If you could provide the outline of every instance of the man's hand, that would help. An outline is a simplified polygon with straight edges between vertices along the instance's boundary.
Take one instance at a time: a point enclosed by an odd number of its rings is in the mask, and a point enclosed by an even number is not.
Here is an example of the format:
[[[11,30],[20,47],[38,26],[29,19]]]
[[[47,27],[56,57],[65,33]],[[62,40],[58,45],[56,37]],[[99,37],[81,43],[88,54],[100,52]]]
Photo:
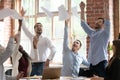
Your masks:
[[[69,19],[68,19],[66,20],[65,21],[65,26],[68,26]]]
[[[81,10],[84,10],[85,6],[85,3],[83,2],[82,1],[79,5]]]
[[[24,76],[24,72],[21,72],[17,75],[16,80],[18,80]]]
[[[48,59],[47,59],[44,66],[47,67],[49,67],[50,60]]]
[[[109,20],[109,5],[106,0],[104,7],[105,14],[104,17],[105,19]]]
[[[85,4],[86,3],[82,2],[79,4],[81,11],[81,15],[80,13],[81,19],[81,20],[85,21],[85,13],[84,15]]]
[[[24,16],[26,12],[22,6],[21,12],[20,10],[21,16]]]

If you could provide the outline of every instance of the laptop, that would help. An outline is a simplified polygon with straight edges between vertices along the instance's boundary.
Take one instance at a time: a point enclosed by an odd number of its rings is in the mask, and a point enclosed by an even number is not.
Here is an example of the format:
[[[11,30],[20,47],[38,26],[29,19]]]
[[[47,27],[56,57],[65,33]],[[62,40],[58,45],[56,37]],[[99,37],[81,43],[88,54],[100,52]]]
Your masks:
[[[42,75],[42,79],[59,79],[61,74],[61,67],[46,67],[48,68],[44,68],[43,71]]]

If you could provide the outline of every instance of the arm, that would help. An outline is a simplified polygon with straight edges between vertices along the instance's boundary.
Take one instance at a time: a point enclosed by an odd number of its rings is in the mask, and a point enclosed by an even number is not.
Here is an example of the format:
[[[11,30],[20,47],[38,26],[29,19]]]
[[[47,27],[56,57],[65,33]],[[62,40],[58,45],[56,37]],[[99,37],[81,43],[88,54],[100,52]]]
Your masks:
[[[66,19],[65,23],[64,32],[64,36],[63,40],[64,38],[63,45],[63,51],[66,51],[69,47],[68,46],[68,21]],[[65,52],[63,52],[63,53],[64,53]]]
[[[104,16],[106,20],[110,20],[109,13],[109,6],[108,8],[109,4],[108,5],[106,1],[105,3],[105,7],[104,5],[105,11],[104,9],[105,13],[105,16]]]
[[[21,30],[22,20],[19,20],[19,23],[18,32],[15,36],[14,39],[15,37],[16,44],[15,42],[15,47],[14,51],[11,56],[12,56],[12,61],[14,64],[14,60],[15,61],[17,57],[15,56],[18,54],[18,50],[20,43],[21,34]]]
[[[34,36],[27,28],[25,22],[25,20],[23,20],[23,22],[22,29],[26,36],[32,41],[33,36]]]
[[[81,2],[79,5],[81,10],[81,20],[84,21],[85,21],[84,8],[85,10],[85,3]]]
[[[85,3],[81,2],[79,5],[81,10],[81,15],[80,13],[81,19],[81,25],[85,32],[90,36],[92,34],[93,30],[91,27],[90,29],[90,27],[85,21],[85,16],[84,12],[85,14],[84,8],[85,10]]]
[[[49,62],[53,59],[56,52],[56,48],[55,47],[49,39],[47,39],[47,43],[49,48],[51,52],[47,59],[45,63],[45,66],[49,66]]]
[[[83,59],[82,64],[87,65],[85,66],[90,66],[90,64],[87,60],[85,56],[85,58],[83,57],[82,56]]]
[[[11,37],[8,42],[8,44],[5,51],[4,52],[0,54],[0,64],[2,64],[10,57],[14,50],[13,51],[14,45],[13,47],[14,43],[14,39],[15,38]]]
[[[33,35],[27,28],[25,22],[25,20],[21,21],[23,22],[22,27],[23,30],[26,36],[32,41]],[[23,16],[24,17],[25,12],[23,8],[22,9],[20,13],[22,17]]]
[[[104,22],[105,26],[105,29],[104,29],[107,34],[110,35],[110,24],[109,13],[109,9],[107,4],[105,4],[105,11],[104,9],[105,13],[105,17],[104,15],[105,19],[105,24]]]

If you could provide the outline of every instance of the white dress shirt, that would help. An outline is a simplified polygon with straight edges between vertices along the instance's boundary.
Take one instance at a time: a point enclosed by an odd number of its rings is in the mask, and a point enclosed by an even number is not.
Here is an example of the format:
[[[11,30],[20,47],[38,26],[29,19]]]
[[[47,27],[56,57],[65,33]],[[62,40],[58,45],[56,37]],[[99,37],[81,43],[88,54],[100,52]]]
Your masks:
[[[33,39],[34,35],[29,31],[28,30],[26,27],[25,23],[23,23],[22,28],[27,37],[30,39],[31,43],[31,51],[30,55],[33,60],[31,61],[34,62],[45,62],[47,59],[52,60],[56,52],[56,48],[55,47],[51,41],[52,40],[50,40],[46,37],[41,36],[43,35],[39,36],[39,40],[37,45],[37,49],[34,49],[33,46]],[[49,57],[48,55],[49,53]]]

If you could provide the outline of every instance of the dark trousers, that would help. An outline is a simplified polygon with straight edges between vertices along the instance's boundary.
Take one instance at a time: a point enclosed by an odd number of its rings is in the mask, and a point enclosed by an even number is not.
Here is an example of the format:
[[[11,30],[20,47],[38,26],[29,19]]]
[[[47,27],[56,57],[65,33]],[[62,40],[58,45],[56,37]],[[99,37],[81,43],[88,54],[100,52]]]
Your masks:
[[[107,60],[104,60],[102,61],[96,65],[94,65],[90,64],[90,68],[88,70],[80,69],[79,75],[77,76],[81,76],[92,77],[94,75],[100,76],[101,77],[105,77],[106,75],[105,71],[106,67],[108,64]]]
[[[37,75],[39,75],[37,76],[42,75],[43,70],[45,62],[34,62],[36,63],[32,63],[32,69],[31,76]]]
[[[92,74],[92,75],[96,75],[101,77],[105,77],[106,76],[105,71],[108,64],[107,60],[104,60],[102,61],[96,65],[94,65],[90,64],[90,70]]]

